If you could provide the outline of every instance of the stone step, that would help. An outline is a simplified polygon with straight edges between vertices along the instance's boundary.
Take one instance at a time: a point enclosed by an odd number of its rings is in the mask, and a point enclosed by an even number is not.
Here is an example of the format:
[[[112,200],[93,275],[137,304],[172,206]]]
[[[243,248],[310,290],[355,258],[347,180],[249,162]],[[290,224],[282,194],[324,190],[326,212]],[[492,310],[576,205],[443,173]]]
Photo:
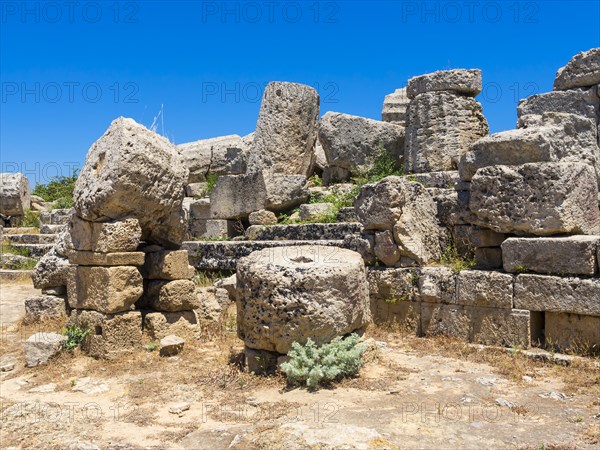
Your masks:
[[[29,270],[33,268],[37,262],[37,259],[24,256],[17,255],[5,254],[0,255],[0,268],[10,270]]]
[[[59,234],[64,231],[68,230],[68,225],[64,224],[65,225],[54,225],[51,224],[47,225],[42,225],[40,228],[40,233],[43,234]]]
[[[7,235],[5,239],[11,243],[16,244],[52,244],[56,242],[58,235],[54,234],[11,234]]]
[[[34,234],[39,232],[39,229],[34,227],[4,227],[3,232],[4,235],[21,234]]]
[[[27,256],[34,258],[41,258],[53,248],[54,244],[11,244],[16,249],[21,249],[29,251]]]
[[[271,240],[267,241],[187,241],[182,244],[182,248],[188,250],[189,256],[190,264],[198,270],[235,270],[237,260],[250,254],[255,251],[267,248],[286,246],[314,245],[331,246],[354,249],[350,248],[352,245],[342,240]]]
[[[292,241],[297,240],[301,241],[324,240],[342,240],[348,235],[357,235],[361,233],[363,228],[360,223],[316,223],[312,224],[270,225],[272,226],[258,225],[250,226],[246,231],[246,238],[255,241],[281,241],[279,240]]]
[[[40,213],[40,224],[45,225],[63,225],[68,223],[72,214],[73,214],[74,210],[72,209],[57,209],[50,211],[44,211]]]
[[[31,278],[32,270],[0,270],[0,284],[4,283],[17,282],[31,282]]]

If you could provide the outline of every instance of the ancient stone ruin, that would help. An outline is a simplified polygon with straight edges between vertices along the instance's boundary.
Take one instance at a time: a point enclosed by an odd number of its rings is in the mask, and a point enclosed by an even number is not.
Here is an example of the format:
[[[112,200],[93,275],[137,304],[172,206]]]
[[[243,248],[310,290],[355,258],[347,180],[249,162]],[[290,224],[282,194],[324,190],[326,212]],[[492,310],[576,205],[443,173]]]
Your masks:
[[[176,354],[184,344],[173,336],[192,340],[204,322],[219,322],[227,308],[236,303],[238,336],[244,341],[249,368],[258,356],[275,364],[294,342],[325,341],[362,330],[371,322],[396,324],[420,336],[443,335],[489,345],[529,347],[546,345],[557,349],[600,348],[600,215],[598,189],[600,178],[600,47],[578,54],[557,72],[553,92],[531,96],[519,102],[517,129],[491,134],[476,95],[483,89],[481,70],[453,69],[415,77],[384,99],[381,121],[329,111],[322,115],[316,90],[296,83],[274,82],[266,87],[254,134],[243,136],[232,135],[176,145],[130,119],[117,118],[89,151],[74,191],[74,209],[40,213],[43,234],[7,233],[13,220],[32,206],[27,181],[21,174],[2,174],[0,210],[7,226],[4,238],[16,245],[40,245],[32,281],[43,293],[27,301],[27,321],[68,316],[70,322],[90,329],[82,348],[91,355],[104,357],[138,348],[147,340],[164,340],[164,354]],[[371,177],[383,149],[390,172]],[[198,276],[218,279],[214,285],[199,286],[192,280]]]

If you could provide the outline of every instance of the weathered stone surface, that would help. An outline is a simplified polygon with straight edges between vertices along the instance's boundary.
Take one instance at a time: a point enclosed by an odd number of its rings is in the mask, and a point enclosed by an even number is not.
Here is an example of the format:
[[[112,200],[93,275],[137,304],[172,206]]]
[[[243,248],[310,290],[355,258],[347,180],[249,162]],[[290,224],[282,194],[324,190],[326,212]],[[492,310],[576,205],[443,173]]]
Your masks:
[[[393,234],[389,229],[382,232],[375,233],[375,241],[374,252],[376,257],[387,266],[393,267],[400,259],[402,255],[401,255],[397,245],[395,244]]]
[[[125,266],[101,267],[75,266],[68,269],[67,287],[69,306],[76,309],[91,309],[103,313],[110,314],[129,310],[142,294],[143,290],[143,279],[137,267]]]
[[[253,254],[238,261],[237,270],[238,294],[238,334],[250,348],[287,353],[294,341],[305,343],[309,337],[318,343],[325,343],[336,337],[361,329],[370,321],[369,296],[364,264],[360,254],[344,249],[319,246],[300,246],[268,249]]]
[[[472,327],[470,341],[485,345],[528,348],[531,342],[530,315],[530,311],[515,309],[466,307],[472,322]]]
[[[272,174],[268,172],[263,172],[263,177],[266,193],[266,197],[265,208],[269,210],[278,212],[288,210],[292,208],[308,201],[309,195],[307,184],[307,180],[304,176],[294,175],[284,175]]]
[[[489,166],[500,165],[517,165],[540,162],[586,162],[600,174],[600,150],[597,144],[596,121],[573,114],[549,112],[543,115],[541,120],[542,124],[537,127],[505,131],[483,138],[472,144],[469,150],[461,159],[459,166],[459,170],[461,178],[468,181],[472,179],[478,169]]]
[[[142,234],[142,230],[137,219],[131,218],[101,223],[86,221],[73,214],[69,226],[69,232],[71,239],[67,242],[72,244],[72,248],[79,251],[86,251],[102,253],[130,252],[134,252],[140,244]]]
[[[318,139],[315,143],[314,154],[315,154],[314,167],[315,172],[320,173],[324,171],[327,166],[327,161],[324,149],[323,148]]]
[[[202,221],[197,221],[196,224],[195,233],[193,237],[204,239],[225,239],[234,237],[240,235],[243,231],[243,226],[239,220],[217,219],[209,219]]]
[[[481,270],[493,270],[502,269],[503,266],[502,251],[501,247],[491,247],[487,248],[476,248],[474,252],[474,256],[475,264],[474,268]]]
[[[445,303],[451,304],[456,303],[457,279],[457,274],[447,267],[424,267],[416,270],[413,282],[416,281],[417,287],[415,294],[415,300],[422,302]]]
[[[67,225],[75,211],[72,207],[68,209],[54,209],[50,211],[44,211],[40,212],[39,219],[41,225]]]
[[[261,210],[250,213],[249,217],[249,221],[250,225],[272,225],[277,224],[278,218],[273,212],[265,210]]]
[[[512,308],[513,304],[513,293],[514,279],[512,275],[495,272],[491,272],[475,270],[464,270],[459,273],[457,281],[457,304],[468,306],[472,306],[498,308]]]
[[[585,349],[598,348],[600,345],[600,317],[565,313],[545,312],[545,333],[546,343],[551,345],[560,350],[568,350],[580,352]]]
[[[600,316],[600,279],[591,279],[572,277],[563,277],[527,274],[518,275],[515,283],[514,302],[516,308],[538,311],[565,312],[586,315]]]
[[[587,275],[592,276],[597,273],[596,255],[600,244],[600,236],[571,236],[569,237],[530,238],[509,238],[502,245],[504,270],[508,272],[534,272],[544,274],[571,275]]]
[[[506,238],[505,234],[495,232],[492,230],[480,227],[468,225],[455,225],[452,230],[453,243],[460,254],[471,254],[478,248],[483,248],[498,247],[503,243]]]
[[[198,298],[198,306],[195,311],[199,320],[218,323],[224,311],[227,307],[230,301],[230,293],[225,289],[221,288],[217,288],[210,286],[212,287],[200,287],[196,289],[196,294]],[[235,290],[235,286],[233,286],[231,290]]]
[[[421,307],[421,333],[425,336],[447,336],[460,338],[465,340],[469,340],[471,335],[471,318],[464,306],[422,302]]]
[[[382,121],[391,123],[402,126],[406,126],[406,112],[410,100],[407,95],[406,88],[399,88],[392,93],[385,96],[382,111]]]
[[[68,267],[71,267],[67,258],[58,254],[56,247],[55,247],[42,257],[35,267],[32,273],[32,278],[33,284],[36,289],[43,289],[62,286],[66,286],[67,282]]]
[[[353,207],[343,207],[339,208],[337,216],[337,223],[359,223],[358,218]]]
[[[351,171],[347,169],[335,166],[327,166],[323,171],[323,181],[324,185],[328,186],[345,181],[350,179],[352,175]]]
[[[21,173],[0,173],[0,214],[7,216],[22,216],[26,210],[30,209],[31,203],[29,186],[27,178]]]
[[[476,220],[476,216],[471,211],[469,207],[470,197],[470,190],[461,190],[433,188],[427,188],[436,206],[437,212],[436,217],[441,225],[448,228],[460,225],[470,224]]]
[[[49,320],[65,318],[67,316],[67,312],[65,298],[63,297],[48,295],[36,295],[25,300],[25,312],[24,323],[27,324]]]
[[[443,171],[423,173],[419,173],[411,175],[407,175],[406,177],[423,185],[428,188],[437,188],[461,190],[468,189],[468,183],[464,183],[460,178],[458,171],[454,170],[455,171]]]
[[[207,174],[222,175],[230,175],[241,174],[246,171],[246,160],[248,151],[241,137],[237,135],[227,135],[178,145],[177,148],[181,155],[184,163],[189,171],[188,183],[198,183],[206,181]]]
[[[50,333],[38,332],[31,336],[22,344],[25,352],[25,367],[33,367],[47,363],[49,359],[57,355],[62,349],[67,337],[63,335],[55,333]]]
[[[551,112],[566,113],[575,114],[596,121],[599,107],[600,101],[596,93],[596,88],[589,89],[581,89],[565,91],[555,91],[531,96],[520,101],[517,110],[518,121],[517,122],[517,128],[528,127],[542,124],[542,117],[544,113]]]
[[[409,104],[404,153],[405,166],[408,172],[426,172],[456,170],[460,158],[468,149],[470,144],[488,134],[489,129],[480,104],[475,99],[445,92],[434,92],[417,95]]]
[[[205,196],[208,186],[208,182],[199,182],[195,183],[188,183],[185,188],[186,197],[198,199]]]
[[[331,203],[312,203],[310,204],[304,204],[300,205],[299,210],[299,216],[301,221],[322,221],[334,215],[336,210],[334,205]]]
[[[357,223],[324,223],[322,224],[298,224],[267,226],[251,226],[246,231],[246,238],[250,240],[262,241],[283,240],[340,240],[351,234],[360,234],[362,230],[361,224]]]
[[[404,133],[404,128],[397,125],[342,113],[328,112],[321,119],[319,126],[319,139],[326,155],[328,165],[348,170],[353,170],[359,168],[367,168],[372,165],[380,147],[383,146],[400,167],[403,161]]]
[[[168,281],[156,280],[148,283],[145,296],[151,308],[158,311],[173,312],[191,310],[198,308],[199,304],[199,300],[196,294],[196,287],[193,281],[189,280],[178,280]]]
[[[429,92],[446,91],[473,97],[480,93],[482,89],[482,72],[478,69],[454,69],[438,71],[410,78],[408,84],[406,91],[408,98],[413,99],[418,95]]]
[[[68,260],[70,264],[86,266],[143,266],[145,259],[145,254],[142,252],[128,252],[106,253],[101,253],[86,251],[70,251],[68,254]]]
[[[143,240],[170,247],[177,246],[182,242],[184,235],[184,227],[181,208],[188,172],[175,146],[165,138],[154,133],[132,120],[121,117],[112,122],[106,133],[90,148],[83,168],[75,186],[74,196],[76,213],[83,219],[96,222],[133,216],[138,219],[141,227]]]
[[[88,328],[92,331],[83,341],[81,345],[82,350],[91,356],[99,358],[111,358],[123,353],[134,351],[141,348],[142,340],[142,316],[140,311],[131,311],[114,314],[105,314],[90,310],[73,310],[69,322],[84,329]]]
[[[313,87],[295,83],[283,82],[272,82],[267,85],[264,92],[248,162],[248,171],[253,172],[268,169],[276,174],[309,176],[314,160],[313,150],[317,136],[320,97]]]
[[[563,90],[581,87],[593,86],[600,83],[600,47],[576,54],[564,67],[558,70],[554,83],[554,90]]]
[[[374,268],[372,267],[367,269],[367,277],[369,285],[369,291],[371,298],[376,298],[384,300],[388,303],[394,303],[411,301],[415,301],[415,295],[418,283],[414,282],[418,277],[417,269],[409,268]]]
[[[159,340],[170,334],[174,334],[185,337],[196,337],[200,329],[196,315],[194,311],[180,311],[178,312],[153,312],[145,314],[144,319],[144,331],[152,340]]]
[[[475,224],[504,233],[530,234],[543,236],[557,234],[600,234],[600,214],[597,202],[598,190],[596,176],[592,167],[582,163],[534,163],[516,167],[502,166],[491,166],[479,170],[473,179],[471,185],[470,208],[476,215]]]
[[[160,340],[160,345],[159,354],[164,357],[175,356],[180,353],[183,349],[186,340],[175,335],[168,335]]]
[[[140,270],[145,279],[177,280],[178,279],[189,279],[193,277],[194,273],[193,269],[189,264],[189,258],[187,250],[166,250],[150,251],[146,252],[145,261],[144,265]]]

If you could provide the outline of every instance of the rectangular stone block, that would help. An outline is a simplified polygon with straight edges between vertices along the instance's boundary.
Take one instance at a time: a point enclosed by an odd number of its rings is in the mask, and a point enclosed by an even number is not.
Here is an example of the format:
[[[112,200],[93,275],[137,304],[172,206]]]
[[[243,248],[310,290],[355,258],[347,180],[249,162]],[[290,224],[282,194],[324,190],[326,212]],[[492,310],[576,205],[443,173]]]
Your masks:
[[[420,324],[421,308],[421,302],[402,300],[395,298],[391,299],[371,298],[371,310],[373,321],[377,324],[396,324],[403,330],[417,335],[421,334]]]
[[[421,303],[421,335],[428,336],[449,336],[469,340],[471,333],[471,319],[465,307],[460,305],[452,305],[429,303]]]
[[[140,270],[145,279],[172,280],[185,279],[189,279],[193,277],[195,272],[189,263],[189,256],[187,250],[166,250],[153,248],[149,248],[145,256],[145,261],[143,266]]]
[[[512,308],[513,304],[513,291],[514,279],[512,275],[496,272],[492,272],[473,270],[464,270],[459,273],[457,286],[458,288],[457,304],[468,306],[486,307],[495,308]]]
[[[38,295],[27,298],[24,303],[25,309],[24,323],[29,324],[46,320],[62,319],[67,317],[66,301],[64,296],[44,295]]]
[[[502,269],[503,264],[502,257],[502,249],[499,247],[492,247],[488,248],[476,248],[474,254],[475,265],[474,268],[481,270],[491,270]]]
[[[415,301],[452,304],[456,303],[456,290],[457,274],[447,267],[424,267],[416,269],[416,276],[411,281],[416,282],[415,297]]]
[[[189,204],[189,210],[190,218],[195,219],[210,219],[211,215],[210,211],[211,205],[209,198],[203,198],[201,199],[192,199]]]
[[[528,348],[531,342],[530,321],[530,311],[514,309],[469,307],[467,309],[471,318],[472,329],[470,339],[473,342],[486,345],[507,346],[507,347],[520,346],[524,348]]]
[[[597,272],[597,253],[599,248],[600,236],[570,236],[568,237],[529,238],[509,238],[502,245],[504,270],[508,272],[534,272],[544,274],[573,275],[587,275],[594,276]]]
[[[252,174],[220,176],[216,185],[210,193],[211,217],[219,219],[236,219],[247,217],[251,212],[263,209],[266,203],[267,193],[261,172],[251,173]]]
[[[200,330],[196,314],[192,311],[182,311],[178,312],[149,312],[144,315],[144,331],[151,340],[159,340],[171,334],[179,336],[183,338],[190,337],[196,337]]]
[[[119,354],[142,349],[142,316],[140,311],[132,311],[114,314],[104,314],[96,311],[80,310],[75,310],[71,312],[70,322],[84,329],[89,329],[90,333],[84,340],[81,345],[82,350],[93,357],[102,358],[111,358]]]
[[[476,248],[480,248],[499,247],[506,238],[506,235],[502,233],[498,233],[492,230],[480,227],[468,225],[457,225],[452,228],[452,232],[454,243],[458,252],[462,254],[473,253]]]
[[[145,259],[145,254],[142,252],[129,252],[107,253],[102,253],[87,251],[74,251],[72,250],[67,252],[67,256],[70,264],[86,266],[143,266]]]
[[[579,352],[594,352],[594,346],[596,353],[600,352],[600,317],[566,313],[545,312],[545,331],[546,343],[561,350],[571,350]]]
[[[596,278],[591,279],[572,277],[563,277],[527,274],[522,274],[517,277],[515,284],[515,293],[514,302],[515,308],[524,309],[535,311],[565,312],[585,315],[600,316],[600,279]]]
[[[141,296],[143,292],[143,279],[138,269],[130,266],[98,267],[75,266],[68,269],[67,280],[68,301],[71,308],[80,309],[89,309],[104,313],[110,314],[129,310]]]
[[[199,307],[199,300],[196,291],[196,287],[193,281],[189,280],[176,280],[172,281],[154,280],[147,284],[145,295],[145,299],[148,305],[154,310],[172,312],[191,310]]]
[[[122,220],[107,222],[92,222],[84,220],[73,214],[69,224],[69,231],[70,239],[67,244],[76,250],[105,253],[126,252],[132,252],[136,250],[140,243],[142,235],[142,231],[138,220],[133,218]]]
[[[415,291],[417,284],[418,278],[416,270],[411,268],[391,268],[387,269],[373,268],[368,268],[367,275],[370,297],[385,300],[393,304],[396,300],[403,301],[413,301],[415,297]]]

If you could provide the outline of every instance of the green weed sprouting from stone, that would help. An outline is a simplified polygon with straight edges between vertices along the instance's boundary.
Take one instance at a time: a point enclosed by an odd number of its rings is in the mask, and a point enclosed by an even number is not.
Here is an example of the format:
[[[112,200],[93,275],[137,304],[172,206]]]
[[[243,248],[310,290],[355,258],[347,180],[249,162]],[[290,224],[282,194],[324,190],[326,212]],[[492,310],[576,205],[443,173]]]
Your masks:
[[[362,355],[366,349],[366,345],[357,334],[353,334],[345,338],[338,337],[329,343],[318,346],[309,338],[305,345],[294,342],[288,354],[290,361],[281,364],[281,369],[286,375],[289,383],[293,385],[305,384],[309,389],[316,389],[319,385],[357,373],[361,365]]]
[[[91,333],[91,329],[87,328],[80,328],[79,326],[72,324],[68,325],[62,330],[62,334],[68,338],[64,343],[64,349],[71,350],[79,346],[87,336]]]
[[[206,175],[206,185],[203,192],[203,196],[209,196],[212,191],[216,185],[218,180],[218,175],[210,172],[209,171]]]

